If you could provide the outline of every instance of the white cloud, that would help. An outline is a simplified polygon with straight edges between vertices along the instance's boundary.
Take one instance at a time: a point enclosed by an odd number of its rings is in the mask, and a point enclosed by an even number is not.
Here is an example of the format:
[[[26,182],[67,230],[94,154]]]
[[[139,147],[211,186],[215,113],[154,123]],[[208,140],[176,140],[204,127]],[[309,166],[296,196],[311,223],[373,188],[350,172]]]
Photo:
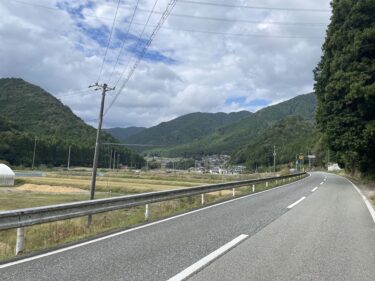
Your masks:
[[[263,99],[275,103],[312,90],[313,82],[312,71],[320,58],[325,26],[313,26],[309,23],[328,23],[330,13],[304,12],[272,10],[257,10],[187,4],[180,2],[176,7],[150,47],[151,58],[141,63],[130,81],[106,116],[104,122],[106,127],[119,126],[150,126],[190,112],[199,111],[207,112],[241,110],[257,110],[259,106],[248,106],[234,102],[228,105],[226,99],[242,95],[248,100]],[[116,7],[116,1],[72,1],[48,0],[38,1],[38,5],[49,7],[45,8],[35,5],[26,5],[12,0],[0,1],[0,42],[0,77],[20,77],[38,85],[58,96],[78,115],[91,124],[95,124],[99,105],[99,94],[87,92],[75,92],[95,82],[98,76]],[[136,0],[121,2],[121,8],[118,12],[114,35],[103,70],[102,80],[107,82],[120,49]],[[155,0],[141,0],[140,5],[120,59],[120,64],[110,82],[112,86],[118,78],[128,61],[134,62],[133,48],[152,7]],[[329,9],[329,0],[306,1],[290,0],[253,0],[250,6],[323,9]],[[174,16],[173,14],[226,19],[221,21]],[[249,1],[241,0],[236,1],[222,0],[225,4],[250,5]],[[168,0],[160,0],[155,10],[160,11],[165,9]],[[233,34],[227,35],[180,31],[191,30]],[[150,20],[150,25],[155,25],[160,15],[155,13]],[[107,99],[107,106],[115,94],[111,93]],[[147,27],[145,35],[149,35],[152,29]],[[73,16],[79,12],[87,17]],[[244,21],[255,21],[260,23],[248,23]],[[282,22],[286,25],[274,24]]]

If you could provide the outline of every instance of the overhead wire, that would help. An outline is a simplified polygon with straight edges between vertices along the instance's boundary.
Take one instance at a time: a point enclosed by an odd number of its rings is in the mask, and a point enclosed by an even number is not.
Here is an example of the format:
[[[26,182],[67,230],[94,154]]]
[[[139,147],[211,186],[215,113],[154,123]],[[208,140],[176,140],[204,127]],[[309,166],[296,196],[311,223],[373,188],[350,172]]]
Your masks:
[[[238,8],[245,9],[266,10],[274,10],[283,11],[304,12],[330,12],[330,10],[328,9],[322,9],[302,8],[292,8],[276,7],[256,6],[241,5],[222,3],[200,1],[184,0],[179,0],[179,4],[180,3],[192,4],[197,5],[216,6],[228,8]]]
[[[129,72],[127,76],[119,90],[117,92],[115,96],[112,100],[110,104],[106,109],[104,113],[105,116],[116,101],[119,96],[124,88],[125,88],[128,82],[132,76],[146,52],[148,48],[151,44],[156,35],[168,17],[171,13],[177,2],[177,0],[171,0],[168,4],[164,12],[155,28],[153,30],[147,42],[144,46],[140,54],[132,67]]]
[[[115,63],[113,67],[110,75],[108,81],[109,84],[115,71],[119,62],[120,58],[126,42],[127,37],[129,34],[131,27],[133,23],[134,18],[138,8],[140,0],[137,0],[136,4],[127,29],[119,52]]]
[[[110,32],[106,49],[102,62],[99,74],[97,80],[97,82],[99,82],[104,66],[106,59],[106,58],[110,44],[113,32],[116,21],[117,15],[119,8],[121,0],[118,0],[118,1],[114,17],[112,25]]]
[[[136,47],[134,48],[134,52],[136,53],[138,48],[140,47],[142,39],[142,37],[145,31],[152,16],[156,6],[159,0],[156,0],[150,12],[145,24],[144,25],[142,30],[138,37],[137,44],[136,42]],[[125,73],[130,63],[131,59],[130,56],[125,65],[122,72],[114,86],[114,88],[116,88],[122,77]]]
[[[216,21],[229,22],[239,22],[256,24],[263,23],[263,21],[258,21],[243,19],[233,19],[223,18],[213,17],[203,16],[191,15],[174,13],[170,15],[173,17],[177,17],[193,19],[202,20]],[[289,25],[308,26],[325,26],[326,24],[327,23],[311,22],[283,22],[269,21],[271,22],[266,22],[264,23],[275,25]],[[162,12],[160,11],[154,11],[155,14],[162,14]],[[139,9],[140,12],[147,12],[147,10]]]
[[[264,23],[272,25],[287,25],[306,26],[310,27],[321,26],[326,26],[328,23],[320,22],[290,22],[270,21],[266,22],[262,21],[258,21],[243,19],[233,19],[213,17],[192,15],[174,13],[169,16],[176,17],[187,18],[201,20],[219,21],[230,22],[241,22],[246,23],[259,24]],[[22,1],[16,0],[12,0],[14,2],[31,6],[53,10],[60,12],[66,12],[56,7],[52,7],[39,4],[30,3]],[[111,21],[114,19],[105,17],[89,15],[85,13],[81,15],[70,15],[80,18],[80,16],[90,18],[94,18],[100,20]],[[142,9],[138,8],[137,11],[147,13],[148,13],[152,10]],[[162,14],[164,11],[154,11],[153,14]],[[133,22],[134,25],[144,25],[141,23],[137,23]],[[120,5],[119,9],[129,9],[126,7],[121,7]],[[267,7],[267,9],[274,9],[271,7]],[[181,0],[178,1],[181,2]]]
[[[250,37],[267,38],[271,38],[290,39],[321,39],[325,37],[319,36],[308,36],[278,35],[261,34],[241,33],[237,33],[223,32],[206,30],[202,30],[186,29],[165,27],[162,29],[169,30],[180,31],[184,32],[193,33],[198,33],[214,35],[218,35],[234,37]]]

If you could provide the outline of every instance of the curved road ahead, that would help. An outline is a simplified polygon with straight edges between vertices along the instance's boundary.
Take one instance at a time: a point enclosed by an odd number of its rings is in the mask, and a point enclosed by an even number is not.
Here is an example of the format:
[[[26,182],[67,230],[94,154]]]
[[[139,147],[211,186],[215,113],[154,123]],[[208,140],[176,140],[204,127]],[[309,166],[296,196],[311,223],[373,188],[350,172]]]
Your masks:
[[[178,216],[122,232],[66,249],[12,263],[0,265],[0,280],[169,280],[182,280],[187,277],[192,280],[375,280],[375,223],[360,195],[349,181],[341,177],[325,173],[312,173],[309,177],[294,183],[261,193],[239,198]]]

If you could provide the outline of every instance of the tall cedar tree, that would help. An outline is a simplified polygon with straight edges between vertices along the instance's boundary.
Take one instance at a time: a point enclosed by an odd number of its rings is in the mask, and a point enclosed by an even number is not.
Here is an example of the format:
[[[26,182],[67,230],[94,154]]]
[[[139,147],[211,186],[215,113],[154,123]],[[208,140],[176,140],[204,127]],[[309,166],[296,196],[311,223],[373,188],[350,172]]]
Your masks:
[[[375,172],[375,53],[375,0],[333,0],[331,4],[333,13],[328,28],[325,42],[322,49],[323,55],[320,62],[314,71],[315,81],[315,90],[318,98],[317,123],[329,147],[336,155],[339,163],[352,173],[358,171],[366,175],[374,176]]]

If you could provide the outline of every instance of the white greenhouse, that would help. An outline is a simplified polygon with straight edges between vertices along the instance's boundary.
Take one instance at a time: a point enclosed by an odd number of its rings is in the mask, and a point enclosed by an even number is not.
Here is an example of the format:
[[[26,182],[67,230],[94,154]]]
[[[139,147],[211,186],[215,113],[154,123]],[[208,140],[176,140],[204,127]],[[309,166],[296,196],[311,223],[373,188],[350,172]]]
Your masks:
[[[0,164],[0,186],[13,186],[14,184],[14,180],[15,174],[12,170],[11,168],[4,164]]]

